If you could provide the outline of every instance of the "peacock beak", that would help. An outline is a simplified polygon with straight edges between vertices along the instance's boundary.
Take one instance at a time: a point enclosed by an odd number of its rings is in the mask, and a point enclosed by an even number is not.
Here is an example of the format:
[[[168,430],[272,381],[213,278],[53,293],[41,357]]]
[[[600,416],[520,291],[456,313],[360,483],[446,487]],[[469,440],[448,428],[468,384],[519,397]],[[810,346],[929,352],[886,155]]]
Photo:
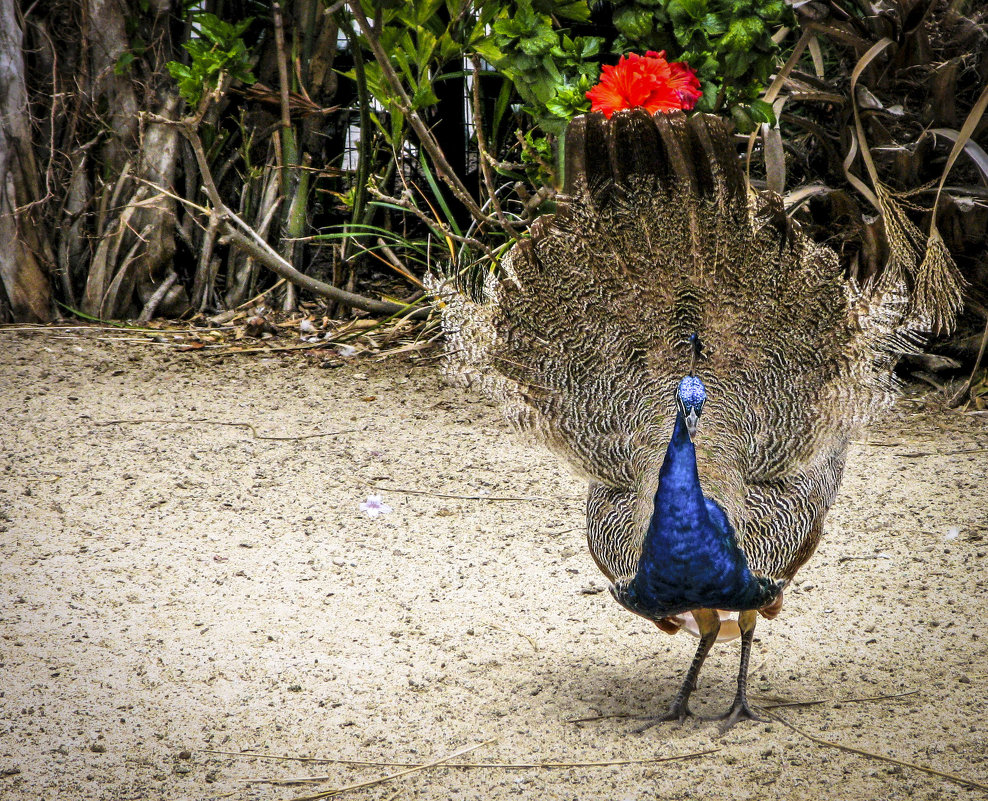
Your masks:
[[[695,408],[689,408],[684,418],[690,440],[693,441],[697,428],[699,417]]]

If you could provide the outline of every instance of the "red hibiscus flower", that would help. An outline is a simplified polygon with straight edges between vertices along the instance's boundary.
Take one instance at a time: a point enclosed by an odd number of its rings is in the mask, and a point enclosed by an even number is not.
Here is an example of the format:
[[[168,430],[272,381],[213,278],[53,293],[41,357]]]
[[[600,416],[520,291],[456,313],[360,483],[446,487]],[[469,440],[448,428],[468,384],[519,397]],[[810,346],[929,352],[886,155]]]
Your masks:
[[[660,52],[648,51],[644,57],[633,53],[623,56],[616,65],[604,65],[601,81],[586,94],[592,102],[592,111],[602,111],[608,119],[618,110],[644,107],[650,114],[659,111],[692,110],[701,96],[700,82],[685,62],[667,62],[664,51]]]

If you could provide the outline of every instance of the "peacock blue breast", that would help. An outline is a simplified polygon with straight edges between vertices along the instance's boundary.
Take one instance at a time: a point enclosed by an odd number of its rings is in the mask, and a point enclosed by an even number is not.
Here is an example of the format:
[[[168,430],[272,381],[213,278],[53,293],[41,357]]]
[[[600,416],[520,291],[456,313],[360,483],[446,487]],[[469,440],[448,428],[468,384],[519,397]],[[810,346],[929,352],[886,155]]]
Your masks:
[[[616,599],[631,611],[653,620],[700,608],[731,610],[758,609],[770,603],[782,588],[782,583],[752,574],[727,516],[717,503],[703,495],[696,466],[695,446],[690,439],[681,409],[660,472],[653,513],[646,535],[636,573],[631,579],[617,582],[613,590]]]

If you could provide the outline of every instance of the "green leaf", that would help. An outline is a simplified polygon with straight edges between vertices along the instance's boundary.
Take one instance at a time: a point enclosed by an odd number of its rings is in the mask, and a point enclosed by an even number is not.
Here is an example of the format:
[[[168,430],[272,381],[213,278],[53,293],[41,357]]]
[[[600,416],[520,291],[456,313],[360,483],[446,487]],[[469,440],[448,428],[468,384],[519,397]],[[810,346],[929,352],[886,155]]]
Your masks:
[[[439,10],[443,5],[446,0],[418,0],[412,5],[418,9],[416,20],[418,26],[427,26],[436,16]]]
[[[709,13],[704,15],[702,22],[702,27],[708,36],[719,36],[725,33],[727,29],[727,22],[716,15],[717,14]]]
[[[651,10],[629,5],[621,8],[613,17],[613,24],[622,35],[633,41],[641,40],[651,33],[653,28],[653,16]]]
[[[582,60],[590,59],[598,55],[600,52],[604,39],[600,37],[579,37],[575,40],[576,44],[578,58]]]
[[[699,20],[705,15],[707,7],[705,0],[675,0],[685,14],[689,17],[695,20]],[[672,17],[671,8],[673,3],[669,3],[668,9],[670,13],[670,17]]]
[[[563,83],[563,77],[556,65],[554,59],[549,55],[545,55],[541,61],[541,65],[553,83],[557,85]]]
[[[424,154],[420,154],[420,164],[426,179],[434,196],[442,209],[445,218],[444,222],[452,229],[455,234],[462,236],[462,231],[456,218],[452,213],[439,187],[426,159]]]
[[[773,107],[770,103],[760,99],[754,99],[746,108],[749,115],[755,122],[762,123],[767,123],[774,126],[777,122]]]
[[[494,34],[508,38],[516,38],[522,35],[526,29],[516,19],[507,18],[497,20],[492,27]]]
[[[741,106],[736,105],[731,107],[730,112],[739,133],[749,133],[756,129],[756,124],[746,109]]]
[[[783,20],[787,15],[788,9],[786,3],[782,0],[768,0],[768,2],[763,2],[756,10],[757,15],[766,21],[779,22]]]
[[[587,22],[590,18],[590,10],[586,0],[574,0],[571,2],[564,2],[554,8],[554,14],[561,18],[582,22]]]
[[[741,50],[741,51],[730,52],[726,53],[723,59],[723,74],[727,77],[734,78],[738,78],[742,76],[750,65],[758,58],[758,54],[750,51]]]
[[[482,58],[494,65],[505,57],[505,53],[495,45],[493,39],[485,39],[475,42],[472,46],[473,51]]]
[[[432,86],[428,84],[423,84],[417,90],[411,98],[413,108],[418,109],[437,104],[439,100],[433,90]]]
[[[136,58],[135,54],[130,51],[124,51],[118,58],[114,67],[114,73],[119,76],[123,75],[127,73],[131,64]]]
[[[533,56],[542,55],[549,52],[558,43],[558,36],[550,27],[546,26],[535,30],[533,35],[525,37],[519,40],[519,47],[525,54]]]

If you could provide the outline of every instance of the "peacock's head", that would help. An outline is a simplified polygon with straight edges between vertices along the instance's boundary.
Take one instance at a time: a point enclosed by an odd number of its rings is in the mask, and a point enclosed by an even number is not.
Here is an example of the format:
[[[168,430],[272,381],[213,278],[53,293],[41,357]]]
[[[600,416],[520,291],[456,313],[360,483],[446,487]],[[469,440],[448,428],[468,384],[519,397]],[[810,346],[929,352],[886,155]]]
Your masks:
[[[677,406],[684,419],[690,439],[694,438],[698,421],[706,398],[706,391],[703,383],[697,376],[689,375],[683,378],[678,386],[676,394]]]

